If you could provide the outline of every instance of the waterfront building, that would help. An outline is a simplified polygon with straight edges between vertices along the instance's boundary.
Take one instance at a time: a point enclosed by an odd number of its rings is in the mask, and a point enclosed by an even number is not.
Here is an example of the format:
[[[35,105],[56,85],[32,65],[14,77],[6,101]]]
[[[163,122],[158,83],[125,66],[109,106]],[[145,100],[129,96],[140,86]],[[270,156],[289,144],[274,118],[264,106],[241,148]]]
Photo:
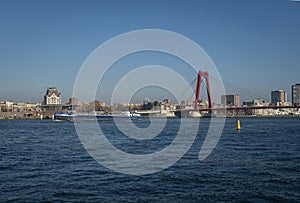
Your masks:
[[[243,104],[245,106],[267,106],[270,104],[265,101],[260,99],[255,99],[251,101],[244,101]]]
[[[149,98],[144,98],[143,103],[143,104],[147,104],[151,102]]]
[[[13,111],[16,112],[26,112],[27,111],[26,104],[27,103],[20,102],[16,104],[14,104]]]
[[[141,110],[143,106],[143,104],[128,104],[129,111],[130,110]],[[106,105],[105,102],[103,106],[106,108],[108,107]]]
[[[144,98],[143,103],[142,111],[143,110],[151,110],[153,107],[154,106],[152,102],[151,102],[149,98]]]
[[[40,104],[42,103],[27,103],[26,106],[26,110],[29,111],[37,111],[37,107],[42,105]]]
[[[44,97],[44,104],[47,105],[61,105],[62,103],[61,97],[61,93],[59,93],[56,87],[48,87],[46,93]]]
[[[171,104],[171,99],[164,99],[162,103],[167,104]]]
[[[245,112],[247,115],[254,115],[265,116],[270,115],[270,109],[249,109],[245,110]],[[243,105],[246,106],[267,106],[271,105],[269,103],[264,101],[265,100],[255,99],[254,100],[246,102],[243,102]]]
[[[292,105],[297,106],[295,105],[300,105],[300,84],[294,84],[296,85],[292,85]]]
[[[179,107],[177,108],[182,109],[193,109],[194,107],[194,101],[190,100],[186,100],[188,101],[181,101],[181,103]]]
[[[272,91],[271,94],[271,103],[275,105],[280,105],[282,103],[287,102],[287,93],[283,90],[279,89],[281,90]]]
[[[234,106],[239,107],[240,105],[240,97],[237,93],[236,95],[232,94],[233,95],[221,95],[221,104],[225,105],[226,106]]]
[[[188,101],[185,101],[185,105],[188,106],[194,106],[194,101],[190,100],[186,100]]]
[[[6,101],[5,104],[6,111],[12,111],[13,109],[13,105],[14,105],[13,101],[9,100],[11,101]]]
[[[107,110],[106,106],[107,106],[105,102],[100,102],[102,101],[95,100],[94,103],[95,107],[95,111],[106,111]],[[128,104],[125,105],[125,104],[122,106],[127,106],[127,110],[128,108]]]
[[[6,110],[6,106],[5,102],[0,102],[0,112],[5,112]]]
[[[44,99],[43,104],[41,107],[42,109],[50,115],[55,113],[53,112],[62,111],[64,107],[63,106],[62,104],[61,93],[59,93],[56,87],[48,87],[45,96],[44,94]]]
[[[78,99],[73,97],[71,98],[69,98],[69,103],[67,103],[71,106],[76,105],[78,105]]]
[[[200,100],[198,105],[199,105],[200,108],[209,108],[209,104],[208,100]]]

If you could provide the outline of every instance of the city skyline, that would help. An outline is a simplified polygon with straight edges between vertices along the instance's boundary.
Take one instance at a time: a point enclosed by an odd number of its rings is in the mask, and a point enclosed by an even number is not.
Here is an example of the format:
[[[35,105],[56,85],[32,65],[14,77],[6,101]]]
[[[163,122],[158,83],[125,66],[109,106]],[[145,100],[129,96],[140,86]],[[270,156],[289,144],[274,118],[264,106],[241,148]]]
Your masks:
[[[72,96],[72,89],[77,74],[82,64],[92,51],[104,42],[120,34],[134,30],[151,28],[168,30],[184,35],[199,44],[207,53],[216,65],[226,86],[228,81],[235,86],[249,89],[254,92],[270,97],[270,92],[277,89],[284,89],[288,94],[288,100],[291,101],[291,85],[299,83],[300,68],[300,61],[297,55],[300,51],[300,29],[298,25],[300,17],[300,3],[291,1],[260,1],[242,2],[238,1],[218,2],[192,1],[188,3],[179,1],[160,1],[143,2],[135,1],[125,2],[113,1],[109,2],[93,1],[86,3],[82,1],[63,2],[57,1],[2,1],[0,9],[0,44],[0,68],[1,72],[0,101],[6,100],[40,102],[47,86],[56,85],[63,94],[63,101],[66,102],[68,98]],[[144,65],[151,64],[149,57],[139,56],[132,62],[123,61],[124,73],[134,65]],[[182,70],[182,64],[176,60],[167,64],[177,71]],[[102,92],[97,99],[106,101],[108,93]],[[163,63],[165,58],[160,56],[155,56],[156,61]],[[108,92],[111,85],[110,81],[104,81]],[[157,99],[161,98],[163,93],[159,94]],[[228,87],[228,94],[232,93]],[[192,79],[194,75],[188,75]]]
[[[35,102],[19,100],[15,101],[10,99],[4,100],[0,100],[0,103],[11,102],[15,104],[20,103],[25,103],[32,104],[37,103],[49,105],[53,104],[58,105],[66,104],[70,103],[70,101],[75,99],[78,102],[84,102],[82,103],[97,101],[105,103],[106,105],[123,104],[142,104],[146,99],[150,102],[160,102],[166,99],[172,101],[173,104],[179,104],[183,102],[194,102],[194,100],[196,95],[192,95],[192,97],[188,99],[184,100],[178,101],[176,99],[170,92],[163,90],[167,94],[160,98],[155,97],[150,97],[149,95],[145,95],[141,90],[135,93],[132,99],[129,103],[108,103],[97,98],[92,101],[82,101],[77,98],[72,97],[64,98],[62,94],[57,87],[53,86],[48,86],[46,89],[45,94],[41,96],[41,101]],[[291,85],[291,96],[292,100],[287,100],[288,96],[287,91],[282,89],[272,90],[270,93],[270,98],[266,99],[254,96],[250,98],[246,99],[238,93],[230,93],[223,95],[219,95],[220,97],[218,101],[211,101],[215,104],[231,105],[236,106],[240,106],[244,103],[250,103],[257,100],[268,103],[277,105],[277,103],[289,103],[292,105],[297,105],[297,102],[293,102],[293,96],[295,100],[299,98],[299,88],[300,84],[299,83]],[[206,97],[204,100],[203,95],[198,101],[208,101]],[[153,89],[159,90],[161,88],[155,87]],[[55,98],[51,98],[54,96],[51,94],[54,94]],[[141,89],[146,89],[150,87],[148,87]]]

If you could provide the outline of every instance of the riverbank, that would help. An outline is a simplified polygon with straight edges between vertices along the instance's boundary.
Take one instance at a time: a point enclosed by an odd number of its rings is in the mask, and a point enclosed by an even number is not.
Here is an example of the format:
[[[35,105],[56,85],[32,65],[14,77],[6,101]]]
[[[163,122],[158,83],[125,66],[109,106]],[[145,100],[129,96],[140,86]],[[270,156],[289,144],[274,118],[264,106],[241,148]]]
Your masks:
[[[0,120],[52,120],[54,119],[52,115],[43,115],[45,114],[27,116],[16,114],[12,114],[14,115],[0,115]],[[226,118],[300,118],[300,115],[271,115],[265,116],[257,115],[238,115],[236,116],[229,116],[225,117]],[[165,118],[169,119],[173,119],[180,118],[180,117],[172,117],[153,116],[149,117],[143,117],[140,119],[150,119],[148,118],[154,119]],[[192,119],[210,118],[211,117],[205,116],[201,117],[196,117]],[[186,119],[187,118],[193,118],[191,117],[182,117],[182,118]],[[224,118],[224,117],[216,117],[219,118]]]
[[[55,112],[51,111],[47,111],[43,112],[0,112],[0,120],[29,120],[46,119],[52,119]]]

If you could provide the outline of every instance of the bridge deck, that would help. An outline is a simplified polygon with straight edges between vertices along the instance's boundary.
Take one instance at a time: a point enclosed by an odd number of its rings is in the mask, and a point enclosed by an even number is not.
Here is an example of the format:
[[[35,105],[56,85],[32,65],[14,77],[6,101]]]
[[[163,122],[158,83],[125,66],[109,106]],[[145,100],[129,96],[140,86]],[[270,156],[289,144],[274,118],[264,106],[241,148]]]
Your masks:
[[[300,106],[248,106],[250,107],[246,106],[248,107],[226,107],[208,108],[201,108],[197,111],[227,111],[240,110],[257,109],[294,109],[300,109]],[[187,111],[191,111],[194,109],[179,109],[175,111],[178,112]]]

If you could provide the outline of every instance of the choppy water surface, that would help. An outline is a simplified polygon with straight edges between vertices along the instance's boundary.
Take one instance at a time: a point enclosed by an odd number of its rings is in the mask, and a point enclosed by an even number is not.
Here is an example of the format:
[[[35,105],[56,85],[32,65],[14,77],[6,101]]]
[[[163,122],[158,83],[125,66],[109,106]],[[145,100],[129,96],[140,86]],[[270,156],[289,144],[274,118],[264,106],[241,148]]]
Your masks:
[[[300,118],[284,118],[268,119],[264,118],[250,119],[241,119],[242,128],[240,132],[235,131],[235,119],[227,119],[223,134],[217,146],[207,159],[201,162],[198,159],[198,154],[209,124],[209,119],[202,119],[198,135],[192,147],[182,159],[174,165],[163,171],[149,175],[139,176],[126,175],[114,172],[100,165],[88,154],[81,144],[75,130],[74,123],[46,121],[27,121],[23,120],[9,121],[4,120],[0,121],[0,151],[1,155],[0,170],[0,202],[36,202],[55,201],[122,202],[205,202],[228,201],[269,202],[275,201],[283,202],[300,202]],[[165,147],[173,141],[180,119],[169,119],[163,133],[151,140],[143,142],[138,142],[128,139],[117,130],[113,122],[104,122],[100,125],[110,141],[116,146],[129,153],[152,153]],[[148,121],[139,120],[136,126],[145,127],[149,125]]]

